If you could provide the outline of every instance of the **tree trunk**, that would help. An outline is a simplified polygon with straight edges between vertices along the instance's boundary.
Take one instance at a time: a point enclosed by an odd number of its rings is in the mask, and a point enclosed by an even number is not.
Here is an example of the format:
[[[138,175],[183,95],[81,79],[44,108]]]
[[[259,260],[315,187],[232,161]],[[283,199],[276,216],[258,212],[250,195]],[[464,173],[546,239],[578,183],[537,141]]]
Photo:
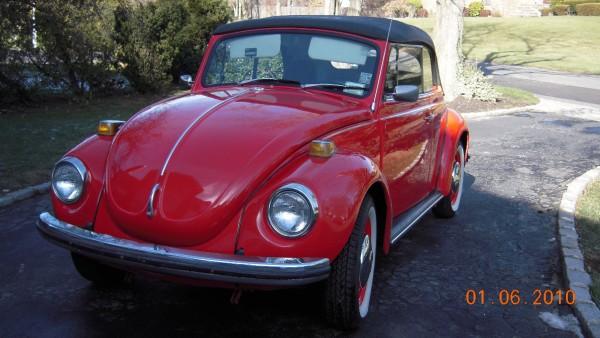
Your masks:
[[[463,60],[462,47],[462,43],[464,20],[462,15],[464,7],[464,0],[436,0],[436,19],[434,29],[434,37],[441,80],[444,90],[445,96],[447,101],[453,101],[459,94],[459,81],[458,74],[459,68]]]

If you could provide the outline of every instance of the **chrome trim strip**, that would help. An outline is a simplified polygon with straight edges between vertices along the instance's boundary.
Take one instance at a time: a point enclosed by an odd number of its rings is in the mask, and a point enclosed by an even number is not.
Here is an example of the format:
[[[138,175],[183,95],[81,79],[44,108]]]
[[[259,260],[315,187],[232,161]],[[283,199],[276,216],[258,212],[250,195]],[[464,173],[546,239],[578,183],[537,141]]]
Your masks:
[[[304,185],[296,183],[291,183],[283,186],[277,189],[272,195],[269,201],[267,213],[268,221],[271,228],[279,234],[287,238],[295,238],[300,237],[304,235],[311,229],[317,218],[319,213],[319,209],[316,197],[312,191]],[[277,196],[286,191],[294,191],[298,193],[304,197],[308,202],[311,208],[312,213],[312,217],[309,223],[305,229],[299,233],[295,234],[291,234],[283,232],[283,231],[275,226],[271,216],[270,210],[272,206],[273,201]]]
[[[194,119],[188,126],[180,135],[176,142],[172,147],[163,165],[160,173],[160,177],[164,176],[167,167],[169,162],[175,151],[183,139],[194,126],[205,116],[209,113],[213,112],[218,108],[227,103],[234,100],[240,96],[252,91],[252,89],[246,89],[248,90],[243,90],[238,93],[237,94],[218,103],[206,110]]]
[[[71,156],[65,156],[54,165],[51,175],[51,184],[52,190],[55,196],[62,202],[66,204],[72,204],[78,201],[83,195],[85,191],[86,182],[88,175],[87,169],[82,161],[75,157]],[[54,176],[56,168],[61,162],[66,162],[73,166],[77,171],[82,181],[82,185],[80,194],[75,199],[71,200],[63,200],[57,192],[54,183]]]
[[[393,244],[407,232],[432,208],[434,207],[437,202],[441,200],[444,196],[443,195],[438,193],[438,194],[435,198],[431,200],[430,205],[428,206],[420,213],[413,219],[410,222],[404,229],[391,240],[391,244]]]
[[[433,90],[430,90],[424,93],[419,94],[419,99],[423,99],[428,98],[432,96],[437,93]]]
[[[49,240],[65,248],[107,263],[113,265],[199,279],[204,279],[236,283],[264,285],[300,285],[310,283],[327,278],[330,270],[330,261],[326,258],[296,258],[274,257],[257,257],[211,253],[138,242],[114,237],[109,235],[96,233],[61,221],[46,212],[40,214],[37,229]]]
[[[412,109],[411,110],[405,111],[382,117],[382,120],[386,120],[398,117],[405,115],[416,114],[421,112],[427,110],[435,108],[435,107],[444,104],[442,103],[434,103]]]
[[[151,190],[147,204],[146,213],[146,214],[148,218],[152,218],[154,215],[154,201],[155,195],[158,190],[160,185],[158,183],[156,184],[155,184]]]
[[[322,137],[322,139],[327,140],[335,137],[345,132],[352,131],[352,130],[364,127],[368,127],[370,125],[375,123],[375,119],[369,119],[355,124],[344,127],[340,129],[335,130],[328,134]]]

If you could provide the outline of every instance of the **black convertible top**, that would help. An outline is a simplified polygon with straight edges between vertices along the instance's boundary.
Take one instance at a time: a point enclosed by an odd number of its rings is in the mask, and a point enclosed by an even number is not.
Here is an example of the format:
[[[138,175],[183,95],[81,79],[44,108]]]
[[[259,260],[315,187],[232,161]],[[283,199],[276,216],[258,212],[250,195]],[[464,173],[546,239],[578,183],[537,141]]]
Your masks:
[[[260,28],[285,28],[289,27],[300,28],[312,28],[332,30],[350,33],[380,40],[386,40],[391,19],[359,16],[328,16],[324,15],[318,16],[307,15],[305,16],[278,16],[266,18],[241,21],[231,23],[218,26],[215,30],[213,34],[220,34]],[[429,47],[433,51],[435,51],[433,41],[427,33],[417,27],[392,19],[389,40],[392,42],[425,45]]]

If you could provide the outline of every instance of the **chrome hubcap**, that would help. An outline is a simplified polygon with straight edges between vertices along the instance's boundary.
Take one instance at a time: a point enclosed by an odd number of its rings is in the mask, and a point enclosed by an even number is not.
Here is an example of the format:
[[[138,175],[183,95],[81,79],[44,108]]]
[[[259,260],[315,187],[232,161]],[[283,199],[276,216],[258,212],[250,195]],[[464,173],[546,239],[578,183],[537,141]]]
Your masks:
[[[456,192],[458,190],[460,182],[460,163],[456,162],[455,162],[453,167],[452,174],[452,190]]]
[[[373,252],[371,244],[369,235],[365,235],[363,240],[360,257],[360,287],[364,287],[367,283],[370,276],[372,264],[373,264]]]

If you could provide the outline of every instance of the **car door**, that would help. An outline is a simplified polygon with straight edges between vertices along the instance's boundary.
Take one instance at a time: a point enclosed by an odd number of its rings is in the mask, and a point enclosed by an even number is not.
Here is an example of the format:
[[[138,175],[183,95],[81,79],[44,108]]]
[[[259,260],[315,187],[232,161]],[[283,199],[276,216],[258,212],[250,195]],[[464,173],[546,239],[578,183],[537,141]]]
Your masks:
[[[432,106],[428,95],[423,95],[415,102],[396,100],[393,96],[394,88],[399,85],[417,85],[421,94],[425,94],[423,85],[422,46],[391,44],[390,49],[384,89],[382,109],[380,111],[380,122],[383,126],[383,136],[382,165],[384,174],[390,187],[394,216],[398,215],[416,204],[428,195],[432,190],[431,174],[433,155],[431,157],[433,132],[431,122],[433,118]]]

